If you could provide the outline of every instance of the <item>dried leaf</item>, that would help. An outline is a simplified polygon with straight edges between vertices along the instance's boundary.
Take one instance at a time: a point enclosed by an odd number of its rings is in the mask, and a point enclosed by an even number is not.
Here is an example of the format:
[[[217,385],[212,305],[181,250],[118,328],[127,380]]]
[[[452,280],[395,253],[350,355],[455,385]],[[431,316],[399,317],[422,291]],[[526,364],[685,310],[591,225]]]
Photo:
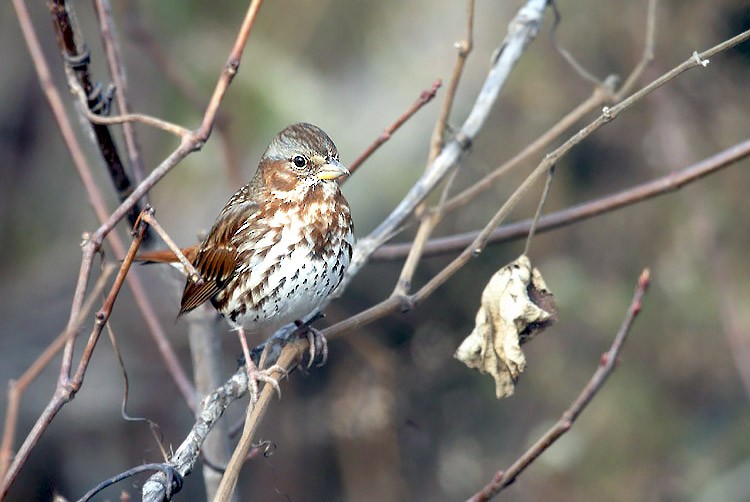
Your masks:
[[[528,341],[557,320],[558,314],[553,294],[548,290],[541,275],[537,269],[532,267],[527,256],[521,255],[518,259],[497,271],[487,285],[482,295],[481,306],[477,314],[475,328],[456,350],[454,356],[469,367],[492,375],[496,383],[496,394],[498,399],[512,395],[519,375],[524,371],[526,361],[520,345]]]

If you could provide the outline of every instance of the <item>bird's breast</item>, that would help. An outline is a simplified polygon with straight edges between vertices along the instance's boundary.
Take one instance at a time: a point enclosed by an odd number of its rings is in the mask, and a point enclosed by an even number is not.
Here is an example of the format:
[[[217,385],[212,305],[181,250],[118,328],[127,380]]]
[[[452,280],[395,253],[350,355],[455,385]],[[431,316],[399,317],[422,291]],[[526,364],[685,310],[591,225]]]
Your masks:
[[[319,308],[340,283],[351,259],[353,242],[351,216],[345,200],[337,191],[329,196],[304,199],[297,203],[277,202],[255,213],[266,216],[264,220],[253,222],[252,227],[259,229],[253,242],[245,242],[238,246],[239,265],[235,276],[224,290],[224,294],[217,298],[218,308],[231,322],[252,331],[270,332]]]

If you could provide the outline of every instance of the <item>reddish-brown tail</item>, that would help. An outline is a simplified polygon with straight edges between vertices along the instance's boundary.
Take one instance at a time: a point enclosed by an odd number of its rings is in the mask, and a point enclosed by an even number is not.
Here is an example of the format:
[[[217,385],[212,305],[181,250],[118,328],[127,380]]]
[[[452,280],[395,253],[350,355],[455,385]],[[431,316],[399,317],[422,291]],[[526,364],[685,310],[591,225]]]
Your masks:
[[[177,256],[169,249],[150,251],[136,255],[135,260],[136,261],[147,263],[174,263],[178,261]],[[182,252],[188,260],[192,263],[194,262],[197,256],[198,246],[197,245],[181,249]]]

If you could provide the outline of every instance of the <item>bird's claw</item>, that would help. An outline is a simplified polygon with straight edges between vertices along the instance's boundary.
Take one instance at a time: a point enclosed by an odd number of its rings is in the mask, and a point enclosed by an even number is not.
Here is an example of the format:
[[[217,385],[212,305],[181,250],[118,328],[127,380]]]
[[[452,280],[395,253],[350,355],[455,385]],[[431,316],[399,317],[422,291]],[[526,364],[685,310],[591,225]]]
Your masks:
[[[307,366],[307,370],[311,367],[318,354],[320,354],[320,361],[317,365],[317,367],[322,367],[327,362],[328,356],[328,344],[324,335],[318,330],[310,326],[309,325],[304,333],[309,343],[309,360]]]
[[[263,370],[258,369],[254,364],[248,364],[246,367],[246,371],[248,379],[248,386],[252,402],[257,403],[259,396],[259,382],[269,383],[277,393],[278,397],[281,398],[281,392],[278,379],[272,374],[277,371],[281,376],[280,378],[287,376],[287,371],[279,365],[275,364],[270,367]]]

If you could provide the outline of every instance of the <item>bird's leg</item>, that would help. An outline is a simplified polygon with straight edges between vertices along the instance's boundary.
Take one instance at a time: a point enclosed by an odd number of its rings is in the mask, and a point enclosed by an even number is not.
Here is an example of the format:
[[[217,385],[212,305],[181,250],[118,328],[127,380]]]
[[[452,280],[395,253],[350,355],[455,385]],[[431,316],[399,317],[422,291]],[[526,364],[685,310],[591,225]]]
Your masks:
[[[242,348],[245,361],[245,366],[248,379],[248,386],[253,404],[257,402],[259,397],[259,391],[258,382],[262,381],[271,384],[281,398],[281,393],[278,381],[271,373],[278,370],[283,375],[287,373],[280,365],[274,365],[264,370],[259,369],[254,362],[251,356],[244,329],[243,327],[238,327],[238,334]]]
[[[319,353],[322,361],[316,366],[321,367],[326,363],[328,358],[328,344],[324,335],[318,330],[309,325],[310,323],[323,316],[319,314],[315,316],[309,321],[306,324],[299,320],[295,321],[296,326],[305,330],[300,332],[300,336],[305,336],[309,343],[309,361],[307,367],[309,369]]]

